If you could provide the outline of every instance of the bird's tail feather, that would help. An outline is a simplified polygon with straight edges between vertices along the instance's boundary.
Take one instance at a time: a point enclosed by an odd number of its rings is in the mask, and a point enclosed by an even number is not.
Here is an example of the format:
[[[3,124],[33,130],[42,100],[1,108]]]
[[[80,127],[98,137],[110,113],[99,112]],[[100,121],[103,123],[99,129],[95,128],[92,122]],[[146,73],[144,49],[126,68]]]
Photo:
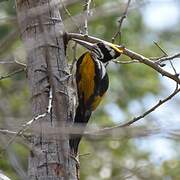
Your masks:
[[[81,133],[80,134],[72,135],[74,137],[71,137],[69,142],[71,150],[76,156],[78,152],[78,147],[82,137],[82,133],[83,133],[86,126],[90,118],[91,114],[91,112],[83,111],[84,110],[80,107],[82,106],[78,106],[76,110],[76,114],[75,116],[74,123],[76,126],[76,123],[79,123],[81,131],[80,131]]]

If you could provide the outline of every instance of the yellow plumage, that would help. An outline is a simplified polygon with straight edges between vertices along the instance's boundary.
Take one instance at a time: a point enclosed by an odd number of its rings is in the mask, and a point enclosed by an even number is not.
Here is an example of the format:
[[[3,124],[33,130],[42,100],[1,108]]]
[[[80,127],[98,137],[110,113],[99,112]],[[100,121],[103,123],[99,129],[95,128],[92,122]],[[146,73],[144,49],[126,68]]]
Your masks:
[[[88,102],[87,101],[94,92],[94,88],[95,86],[94,81],[95,73],[95,69],[93,60],[89,52],[87,52],[84,57],[81,64],[80,63],[79,71],[81,75],[81,79],[78,85],[79,90],[80,94],[83,94],[84,98],[84,103]]]

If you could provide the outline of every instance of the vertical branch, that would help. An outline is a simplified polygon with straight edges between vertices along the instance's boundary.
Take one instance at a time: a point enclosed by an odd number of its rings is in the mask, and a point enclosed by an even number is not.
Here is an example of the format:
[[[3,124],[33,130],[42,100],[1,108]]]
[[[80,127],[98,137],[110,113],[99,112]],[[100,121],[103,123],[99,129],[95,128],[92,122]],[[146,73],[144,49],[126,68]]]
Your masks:
[[[158,57],[158,60],[162,58],[166,58],[165,57],[167,58],[168,57],[168,53],[166,53],[166,52],[158,43],[154,41],[154,44],[160,49],[163,54],[159,59]],[[178,74],[173,64],[172,59],[174,58],[168,60],[176,76]],[[164,63],[163,66],[165,65]],[[162,64],[161,63],[161,65],[162,65]]]
[[[73,68],[74,66],[76,61],[77,61],[76,55],[77,47],[77,43],[75,42],[72,48],[73,52],[73,59],[70,71],[72,74]]]
[[[86,35],[88,35],[88,16],[90,16],[90,8],[91,0],[85,0],[84,9],[83,10],[85,15],[84,16],[84,26],[83,33]]]
[[[114,43],[114,42],[118,35],[119,35],[120,39],[120,43],[121,41],[121,33],[122,35],[121,31],[123,22],[127,16],[128,10],[131,0],[128,0],[127,4],[126,5],[123,13],[121,17],[119,18],[118,23],[119,23],[118,28],[116,32],[112,38],[112,43]]]

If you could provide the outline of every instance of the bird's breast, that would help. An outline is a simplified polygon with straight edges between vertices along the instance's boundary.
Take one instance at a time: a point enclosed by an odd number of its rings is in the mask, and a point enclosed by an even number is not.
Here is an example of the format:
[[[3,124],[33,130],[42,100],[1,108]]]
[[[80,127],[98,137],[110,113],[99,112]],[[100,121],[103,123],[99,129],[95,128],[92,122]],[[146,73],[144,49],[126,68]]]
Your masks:
[[[79,84],[79,90],[82,94],[83,93],[84,98],[84,102],[86,102],[94,92],[95,82],[94,83],[95,71],[95,64],[93,59],[90,54],[91,53],[86,53],[83,59],[82,60],[82,61],[79,68],[79,73],[81,74],[81,78]]]

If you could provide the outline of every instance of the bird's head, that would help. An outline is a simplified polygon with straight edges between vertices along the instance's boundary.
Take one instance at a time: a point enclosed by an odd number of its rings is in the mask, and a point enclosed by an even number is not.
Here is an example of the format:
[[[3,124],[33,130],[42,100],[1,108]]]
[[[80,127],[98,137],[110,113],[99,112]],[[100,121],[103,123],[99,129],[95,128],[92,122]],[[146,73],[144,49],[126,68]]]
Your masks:
[[[97,58],[101,61],[105,63],[113,59],[115,59],[120,56],[123,52],[123,48],[121,46],[121,49],[117,47],[114,44],[110,43],[106,43],[100,42],[96,44],[93,47],[92,52],[96,54]]]
[[[113,59],[115,59],[120,56],[123,52],[124,48],[123,46],[118,46],[114,44],[107,42],[99,42],[95,44],[90,43],[82,40],[74,39],[73,40],[86,48],[91,51],[93,56],[94,56],[98,59],[104,63],[105,63]]]

